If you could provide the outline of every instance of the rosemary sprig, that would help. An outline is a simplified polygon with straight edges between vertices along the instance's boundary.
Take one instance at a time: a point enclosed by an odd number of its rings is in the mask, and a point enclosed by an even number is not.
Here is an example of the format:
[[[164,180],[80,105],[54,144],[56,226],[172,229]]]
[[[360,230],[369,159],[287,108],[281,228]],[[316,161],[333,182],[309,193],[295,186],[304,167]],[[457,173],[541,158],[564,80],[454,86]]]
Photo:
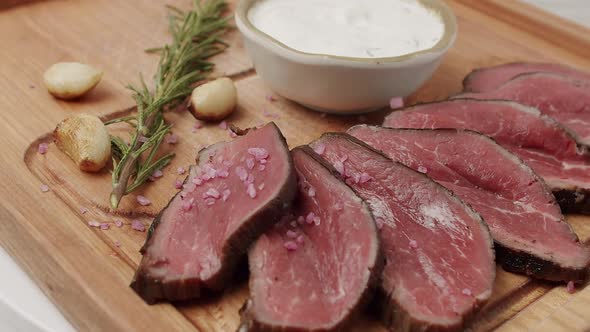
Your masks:
[[[112,189],[110,196],[110,203],[113,208],[117,208],[122,197],[141,186],[153,172],[167,165],[175,154],[168,154],[155,158],[161,144],[171,126],[163,119],[163,112],[173,107],[190,94],[195,83],[204,80],[214,67],[207,59],[223,51],[228,45],[220,39],[228,28],[228,18],[222,16],[226,6],[225,0],[193,0],[193,8],[186,12],[174,7],[170,7],[169,28],[173,38],[172,43],[160,48],[148,50],[160,53],[160,59],[154,79],[154,87],[151,91],[141,76],[139,86],[129,86],[137,105],[137,116],[114,119],[107,122],[109,124],[124,122],[131,124],[135,129],[129,144],[119,137],[112,137],[113,160]]]

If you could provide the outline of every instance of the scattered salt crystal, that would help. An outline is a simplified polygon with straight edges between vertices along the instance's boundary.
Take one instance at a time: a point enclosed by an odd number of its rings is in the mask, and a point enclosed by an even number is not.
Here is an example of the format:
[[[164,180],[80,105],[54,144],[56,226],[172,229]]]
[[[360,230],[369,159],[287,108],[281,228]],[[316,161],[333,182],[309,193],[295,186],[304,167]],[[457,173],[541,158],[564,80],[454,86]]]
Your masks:
[[[308,188],[308,193],[309,197],[315,197],[316,193],[316,192],[315,188],[310,186],[309,190]]]
[[[262,165],[258,165],[258,170],[260,171],[264,171],[266,167],[265,165],[261,164]]]
[[[216,172],[216,175],[221,178],[227,178],[229,175],[229,171],[227,167],[223,167],[225,168],[218,169]]]
[[[181,166],[182,167],[178,167],[177,169],[177,173],[180,175],[185,174],[186,170],[185,168]]]
[[[384,222],[382,218],[376,218],[375,222],[377,227],[377,229],[381,230],[383,227]]]
[[[139,220],[132,220],[131,226],[133,230],[135,230],[140,232],[144,232],[145,230],[145,225]]]
[[[174,134],[170,134],[165,137],[165,142],[169,144],[176,144],[178,141],[178,136]]]
[[[224,120],[225,121],[221,121],[218,126],[220,126],[218,127],[224,130],[227,130],[228,128],[227,122]]]
[[[317,226],[319,226],[321,221],[319,216],[315,216],[313,219],[314,224]]]
[[[344,175],[345,172],[344,165],[341,161],[336,161],[333,166],[339,174]]]
[[[343,204],[341,202],[337,202],[334,206],[334,209],[337,211],[341,211],[343,208]]]
[[[110,229],[110,224],[106,223],[101,223],[100,225],[100,229],[102,230],[106,230]]]
[[[161,178],[163,176],[163,172],[161,170],[157,170],[152,173],[151,177],[156,178],[154,179]]]
[[[210,179],[212,179],[216,178],[217,174],[217,173],[216,169],[212,167],[210,163],[208,163],[204,165],[202,169],[203,170],[203,174],[201,176],[202,179],[206,181]]]
[[[340,160],[342,163],[346,162],[348,159],[349,158],[348,155],[343,155]]]
[[[312,224],[314,222],[315,214],[312,212],[310,212],[305,218],[306,223],[308,224]]]
[[[232,139],[233,138],[237,137],[237,134],[234,132],[230,130],[229,131],[229,135]]]
[[[48,151],[48,144],[46,143],[40,143],[38,146],[38,153],[43,155],[47,153]]]
[[[265,185],[266,184],[262,183],[258,186],[258,190],[263,190],[265,186]]]
[[[87,222],[90,227],[100,228],[101,224],[99,222],[92,220]]]
[[[400,108],[404,106],[404,103],[403,98],[399,97],[395,97],[390,99],[390,107],[391,109],[395,109]]]
[[[254,158],[247,158],[246,160],[246,164],[247,168],[251,170],[253,169],[255,165],[255,161]]]
[[[235,172],[237,176],[238,176],[241,181],[245,181],[247,179],[248,175],[248,174],[245,168],[241,167],[242,166],[238,166],[235,168]]]
[[[117,219],[115,221],[114,219],[114,224],[119,228],[121,228],[123,226],[123,222],[121,220]]]
[[[208,198],[205,200],[205,204],[209,206],[214,205],[216,201],[215,200],[214,198]]]
[[[263,116],[268,117],[269,117],[269,118],[273,116],[273,114],[269,112],[269,111],[265,109],[263,112]]]
[[[302,224],[305,222],[305,218],[303,216],[299,216],[297,219],[297,223]]]
[[[220,195],[219,191],[213,188],[209,188],[203,195],[205,199],[206,198],[211,197],[216,199],[220,197]]]
[[[138,203],[143,206],[147,206],[151,204],[151,201],[145,197],[141,195],[138,195],[136,198]]]
[[[357,184],[360,182],[360,174],[354,174],[353,177],[354,183]]]
[[[89,212],[89,210],[85,207],[80,207],[79,211],[81,214],[85,214]]]
[[[410,240],[409,242],[409,246],[414,249],[418,248],[418,245],[416,241],[414,240]]]
[[[183,188],[183,183],[182,181],[177,179],[174,184],[175,189],[179,189]]]
[[[198,186],[202,184],[203,180],[202,179],[198,177],[195,177],[191,179],[191,181],[194,185]]]
[[[194,205],[194,198],[189,199],[191,200],[186,200],[182,202],[182,209],[184,212],[188,212],[188,211],[192,210],[192,209]]]
[[[289,251],[293,251],[297,250],[298,246],[296,242],[292,241],[287,241],[284,243],[284,247]]]
[[[362,184],[372,180],[373,179],[368,173],[364,172],[360,174],[359,182]]]
[[[181,193],[181,198],[184,199],[183,193],[185,196],[188,193],[192,193],[196,189],[196,185],[192,184],[183,184],[182,187],[184,191],[185,192]]]
[[[247,188],[247,193],[250,198],[255,198],[257,195],[257,193],[255,188],[253,184],[254,183],[250,183]]]
[[[313,147],[314,151],[319,155],[323,155],[325,151],[326,147],[324,144],[320,143]]]
[[[231,194],[231,190],[229,189],[225,189],[222,194],[222,199],[224,202],[227,201],[227,200]]]
[[[149,139],[146,137],[142,135],[141,134],[138,138],[138,141],[142,143],[144,143],[148,141]]]
[[[572,294],[574,293],[576,289],[575,290],[575,285],[573,281],[569,281],[567,284],[566,288],[568,292],[568,293]]]
[[[427,169],[427,168],[423,166],[419,166],[417,170],[418,170],[418,172],[425,174],[426,174],[428,170]]]
[[[302,244],[304,242],[304,238],[303,235],[299,235],[296,239],[296,242],[300,244]]]
[[[43,184],[39,186],[40,190],[45,193],[46,192],[50,191],[49,190],[49,187],[47,185]]]
[[[115,239],[114,244],[116,247],[120,247],[121,245],[120,241],[116,240]]]
[[[286,232],[286,236],[289,238],[294,239],[298,237],[298,235],[295,231],[289,230]]]
[[[272,95],[266,95],[266,97],[265,97],[267,101],[272,102],[276,101],[275,97]]]
[[[256,147],[252,148],[248,148],[248,150],[247,150],[249,154],[254,156],[257,161],[264,160],[262,159],[267,159],[269,155],[268,151],[264,148]]]
[[[200,121],[196,121],[194,125],[193,124],[193,129],[199,129],[203,127],[203,125]]]
[[[472,294],[471,290],[466,288],[462,290],[462,294],[466,295],[467,296],[471,296]]]
[[[254,175],[252,174],[248,174],[247,178],[245,182],[248,184],[250,184],[254,183]]]

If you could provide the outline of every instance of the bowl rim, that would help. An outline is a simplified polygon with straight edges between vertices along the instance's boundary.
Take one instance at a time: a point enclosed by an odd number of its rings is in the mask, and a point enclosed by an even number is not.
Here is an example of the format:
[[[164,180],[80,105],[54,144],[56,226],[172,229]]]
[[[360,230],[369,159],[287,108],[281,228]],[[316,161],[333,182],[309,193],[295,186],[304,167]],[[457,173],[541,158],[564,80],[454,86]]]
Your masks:
[[[421,57],[421,56],[436,55],[443,53],[451,47],[455,40],[458,28],[456,16],[450,7],[443,0],[415,0],[429,9],[434,11],[439,14],[445,27],[443,35],[435,45],[427,49],[401,55],[390,57],[368,58],[342,56],[318,53],[311,53],[300,51],[290,47],[278,40],[255,27],[250,21],[248,17],[248,12],[254,3],[267,0],[239,0],[235,13],[236,22],[239,29],[247,28],[251,32],[260,39],[270,43],[282,50],[300,57],[304,60],[310,61],[317,60],[324,62],[326,59],[363,64],[372,64],[397,63]]]

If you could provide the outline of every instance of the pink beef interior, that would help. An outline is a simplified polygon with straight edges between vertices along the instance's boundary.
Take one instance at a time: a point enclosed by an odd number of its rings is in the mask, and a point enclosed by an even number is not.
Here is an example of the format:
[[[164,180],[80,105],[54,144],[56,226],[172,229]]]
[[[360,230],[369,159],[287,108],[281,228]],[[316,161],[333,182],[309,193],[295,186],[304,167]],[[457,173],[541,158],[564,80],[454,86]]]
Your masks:
[[[437,325],[455,325],[479,303],[489,298],[495,273],[491,239],[479,216],[443,188],[424,176],[392,161],[352,141],[344,135],[323,135],[311,145],[316,149],[326,147],[322,156],[348,177],[348,182],[369,205],[381,228],[382,248],[387,259],[383,277],[383,288],[396,303],[414,319]],[[369,174],[372,180],[364,183],[357,182],[358,174]]]
[[[457,128],[468,129],[480,132],[493,138],[505,148],[516,154],[540,176],[544,179],[551,188],[555,190],[567,188],[583,188],[590,189],[590,157],[580,152],[574,139],[564,128],[546,116],[540,114],[538,110],[511,101],[486,101],[457,99],[449,101],[419,105],[400,111],[394,112],[387,117],[383,123],[384,127],[399,128],[416,128],[420,129]]]
[[[299,182],[299,200],[295,210],[297,215],[285,219],[259,239],[249,254],[251,274],[251,291],[256,318],[268,325],[308,328],[327,329],[342,321],[358,303],[369,282],[370,271],[374,266],[379,248],[376,227],[368,209],[349,187],[336,178],[325,168],[307,154],[297,149],[292,153]],[[298,216],[307,217],[311,213],[318,217],[319,223],[296,222]],[[288,243],[297,245],[297,249],[287,250]]]
[[[149,273],[156,278],[163,278],[163,282],[193,278],[205,282],[218,272],[224,259],[222,249],[229,239],[250,217],[274,198],[289,176],[289,167],[286,155],[287,151],[275,127],[271,125],[266,125],[228,143],[214,145],[201,154],[201,159],[209,159],[192,168],[182,192],[172,200],[161,216],[161,222],[153,234],[153,242],[147,249],[145,263],[149,268]],[[268,158],[258,160],[248,151],[253,148],[268,151]],[[239,169],[243,169],[250,178],[241,179]],[[255,196],[247,190],[250,183],[255,192]],[[210,175],[215,178],[206,180]]]
[[[521,74],[537,72],[544,72],[562,74],[574,78],[586,80],[590,80],[590,74],[582,72],[567,66],[557,64],[545,63],[511,63],[487,68],[479,69],[469,75],[465,83],[465,87],[466,91],[475,92],[485,92],[493,90],[497,88],[508,81]]]
[[[583,81],[556,74],[542,73],[533,73],[519,76],[492,91],[480,93],[467,93],[456,96],[461,98],[513,100],[526,105],[538,108],[542,113],[550,116],[574,132],[584,144],[590,145],[590,81]]]
[[[350,129],[352,135],[383,151],[392,158],[416,170],[421,170],[433,179],[451,190],[480,213],[489,226],[494,239],[506,247],[526,252],[561,265],[576,268],[582,268],[588,264],[589,252],[583,245],[576,241],[576,237],[569,226],[564,220],[559,208],[551,194],[529,168],[523,164],[515,157],[486,137],[471,132],[415,130],[395,130],[376,127],[358,126]]]

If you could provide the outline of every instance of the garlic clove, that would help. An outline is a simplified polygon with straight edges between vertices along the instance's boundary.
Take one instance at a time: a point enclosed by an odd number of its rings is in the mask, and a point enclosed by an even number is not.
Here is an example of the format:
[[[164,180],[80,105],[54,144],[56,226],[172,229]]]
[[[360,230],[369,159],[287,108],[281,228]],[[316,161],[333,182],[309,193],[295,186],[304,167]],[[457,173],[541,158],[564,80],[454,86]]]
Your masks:
[[[67,118],[59,123],[54,131],[54,136],[57,147],[72,159],[81,170],[91,172],[97,172],[105,166],[111,157],[111,146],[109,134],[104,124],[98,117],[87,114],[80,114]]]
[[[223,119],[230,115],[235,110],[237,102],[237,91],[233,81],[229,78],[224,77],[208,82],[197,87],[193,91],[190,98],[189,108],[192,114],[198,119],[206,121],[218,121]]]
[[[103,72],[91,66],[75,62],[62,62],[50,66],[44,74],[44,84],[50,93],[57,98],[64,99],[72,99],[80,97],[94,88],[101,80]]]

